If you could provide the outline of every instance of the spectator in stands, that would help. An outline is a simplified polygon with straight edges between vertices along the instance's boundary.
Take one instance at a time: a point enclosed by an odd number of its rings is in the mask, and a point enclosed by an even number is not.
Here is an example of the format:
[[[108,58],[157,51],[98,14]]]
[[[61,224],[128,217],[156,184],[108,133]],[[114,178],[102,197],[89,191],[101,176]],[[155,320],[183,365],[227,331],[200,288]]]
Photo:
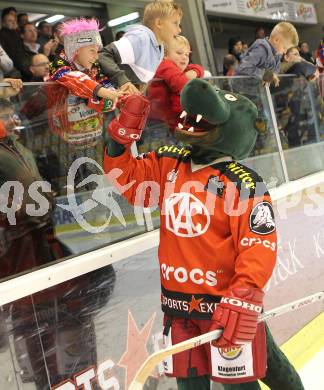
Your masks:
[[[15,106],[7,99],[0,99],[0,121],[4,124],[6,129],[7,135],[16,139],[15,128],[17,126],[17,122],[15,110]]]
[[[25,24],[29,23],[29,18],[27,13],[20,13],[17,15],[17,19],[18,27],[20,30]]]
[[[23,43],[27,52],[32,54],[36,54],[38,53],[40,48],[40,44],[38,43],[37,42],[38,35],[36,27],[31,23],[27,23],[22,26],[20,30],[21,34],[21,38],[23,41]]]
[[[8,8],[4,8],[1,13],[1,18],[2,20],[8,15],[12,15],[15,20],[15,29],[18,30],[17,17],[17,9],[14,7],[6,7]]]
[[[33,76],[30,80],[31,81],[39,82],[43,82],[47,80],[49,77],[49,73],[50,63],[49,59],[45,55],[40,53],[41,54],[35,54],[31,59],[31,63],[30,68],[29,68]]]
[[[302,58],[298,49],[298,47],[296,47],[292,46],[294,47],[289,48],[282,58],[282,62],[281,66],[286,64],[288,63],[291,64],[302,61]],[[284,70],[288,69],[284,66]],[[280,73],[288,73],[285,71],[283,72]]]
[[[169,42],[181,32],[180,24],[182,16],[182,11],[180,6],[173,2],[159,1],[155,1],[146,5],[144,12],[143,25],[138,25],[131,27],[121,39],[110,44],[104,48],[99,56],[99,60],[105,74],[109,76],[112,82],[115,86],[128,93],[140,93],[138,88],[143,88],[147,82],[152,79],[159,65],[162,61],[164,56],[164,49],[163,44]]]
[[[38,35],[37,42],[40,44],[41,48],[51,39],[52,35],[52,27],[48,22],[44,21],[43,21],[38,24]]]
[[[2,11],[2,27],[0,31],[0,44],[4,50],[12,60],[15,66],[21,73],[23,75],[29,74],[28,69],[28,57],[26,55],[23,43],[19,34],[17,31],[17,22],[16,17],[14,13],[11,9],[7,9]]]
[[[255,40],[260,39],[264,39],[266,37],[266,33],[264,28],[262,26],[258,26],[255,31]]]
[[[55,39],[51,39],[43,45],[42,49],[40,45],[37,41],[38,33],[36,28],[32,23],[27,23],[22,27],[21,32],[21,37],[23,41],[25,52],[26,57],[28,56],[30,62],[33,55],[37,54],[42,52],[48,57],[51,53],[57,46]]]
[[[312,63],[307,61],[301,57],[298,47],[292,47],[287,50],[280,67],[280,73],[288,73],[295,74],[298,76],[303,76],[309,80],[313,80],[319,76],[319,72],[316,66]]]
[[[13,61],[9,57],[5,51],[0,44],[0,79],[1,79],[7,74],[12,71],[14,67],[13,65]]]
[[[324,39],[321,40],[316,52],[316,64],[318,68],[320,73],[323,73],[324,71]]]
[[[122,38],[125,34],[126,32],[122,30],[117,32],[115,37],[115,41],[117,41]]]
[[[224,58],[223,68],[224,70],[224,75],[227,76],[234,76],[236,71],[237,65],[238,67],[238,62],[235,56],[231,54],[227,54]]]
[[[312,55],[309,49],[309,46],[307,42],[303,41],[304,42],[300,42],[299,45],[300,56],[307,61],[310,62],[315,65],[315,60]]]
[[[55,43],[55,45],[53,45],[51,54],[49,56],[50,61],[53,61],[60,53],[64,48],[64,41],[63,37],[61,33],[61,30],[63,26],[63,22],[58,22],[52,26],[52,39],[54,39]]]
[[[239,38],[241,37],[233,37],[229,39],[228,44],[228,53],[234,55],[239,63],[241,60],[243,47],[242,40]]]
[[[241,39],[238,37],[233,37],[229,39],[228,44],[228,54],[234,56],[236,60],[238,64],[241,60],[243,54],[242,49],[243,51],[243,45]],[[229,56],[228,58],[226,54],[223,60],[223,74],[227,76],[228,70],[224,64],[228,62]],[[226,60],[225,58],[226,56],[227,58]],[[229,76],[231,75],[230,73]]]
[[[108,79],[102,73],[98,62],[98,51],[102,46],[98,22],[94,19],[74,19],[63,24],[62,33],[64,40],[64,49],[50,66],[51,79],[61,86],[55,90],[52,88],[48,100],[53,116],[49,118],[51,129],[58,134],[73,147],[82,149],[96,145],[102,134],[103,118],[102,112],[115,110],[117,99],[124,94],[113,89]]]
[[[1,14],[1,24],[2,28],[5,27],[11,30],[18,30],[16,14],[12,11],[8,9],[4,9]]]
[[[277,87],[279,84],[279,79],[277,75],[280,70],[280,63],[282,55],[286,53],[289,48],[293,46],[297,46],[299,41],[298,34],[294,26],[287,22],[279,22],[273,29],[269,38],[257,39],[249,49],[239,65],[236,74],[239,75],[255,76],[261,79],[265,82],[274,83]]]
[[[248,45],[249,47],[252,46],[253,43],[258,39],[262,39],[266,37],[266,33],[265,29],[261,26],[258,26],[255,30],[255,36],[253,41]]]
[[[245,55],[245,54],[247,51],[249,47],[249,46],[246,42],[242,41],[242,56]]]
[[[289,147],[294,147],[299,146],[303,143],[308,142],[315,142],[316,136],[314,125],[308,122],[309,112],[311,112],[311,108],[307,106],[308,100],[303,98],[307,93],[307,83],[298,83],[298,88],[293,78],[282,78],[280,92],[285,97],[284,102],[287,106],[288,110],[284,110],[282,114],[283,118],[285,119],[283,128],[284,132],[286,135]],[[313,80],[317,78],[319,74],[317,67],[313,64],[303,59],[300,55],[298,47],[291,47],[284,56],[281,66],[281,73],[285,73],[294,74],[298,76],[303,76],[309,80]],[[285,118],[286,112],[289,113],[288,120]],[[305,129],[305,123],[308,123]],[[280,120],[280,115],[278,119]]]
[[[150,118],[164,121],[168,123],[170,130],[174,131],[179,121],[179,117],[182,111],[180,101],[180,94],[183,88],[191,79],[204,77],[204,70],[202,66],[195,64],[189,64],[189,56],[191,51],[189,41],[183,36],[176,36],[171,42],[166,45],[166,57],[159,66],[154,77],[158,81],[153,81],[148,90],[148,96],[151,101],[151,111]]]

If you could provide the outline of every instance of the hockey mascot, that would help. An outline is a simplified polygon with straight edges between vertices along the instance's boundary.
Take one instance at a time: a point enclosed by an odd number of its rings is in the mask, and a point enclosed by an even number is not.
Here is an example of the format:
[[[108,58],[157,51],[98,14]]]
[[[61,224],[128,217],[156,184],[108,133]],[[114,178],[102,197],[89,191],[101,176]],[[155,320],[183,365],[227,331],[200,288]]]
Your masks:
[[[181,104],[183,109],[176,132],[180,144],[163,146],[136,159],[130,154],[130,145],[140,138],[149,109],[149,103],[145,97],[131,95],[124,103],[120,116],[110,123],[108,130],[110,136],[105,153],[105,171],[110,172],[115,168],[119,168],[115,186],[133,185],[123,193],[130,203],[148,207],[158,205],[160,209],[160,240],[159,253],[161,284],[161,302],[164,315],[164,335],[166,345],[177,343],[215,329],[223,328],[223,334],[218,340],[175,355],[164,363],[166,375],[176,377],[179,390],[210,390],[210,380],[224,384],[225,389],[260,389],[258,378],[272,389],[298,390],[303,388],[299,376],[275,343],[264,323],[258,323],[258,318],[263,309],[263,288],[271,276],[276,260],[276,231],[271,200],[262,178],[255,172],[237,161],[248,157],[254,146],[259,130],[264,130],[264,122],[258,116],[256,106],[244,96],[217,89],[204,80],[194,79],[187,84],[181,94]]]

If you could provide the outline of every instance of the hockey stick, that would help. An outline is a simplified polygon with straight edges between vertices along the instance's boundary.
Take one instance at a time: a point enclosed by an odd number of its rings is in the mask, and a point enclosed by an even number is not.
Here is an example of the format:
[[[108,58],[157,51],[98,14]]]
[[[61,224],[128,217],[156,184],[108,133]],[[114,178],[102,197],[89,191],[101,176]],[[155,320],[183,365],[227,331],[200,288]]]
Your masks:
[[[129,390],[142,390],[146,380],[156,366],[162,361],[169,356],[198,346],[216,339],[220,337],[222,333],[222,330],[215,330],[187,340],[156,352],[150,355],[142,365],[128,389]],[[310,304],[324,299],[324,291],[322,291],[278,307],[262,314],[260,317],[259,322],[267,320],[298,309]]]

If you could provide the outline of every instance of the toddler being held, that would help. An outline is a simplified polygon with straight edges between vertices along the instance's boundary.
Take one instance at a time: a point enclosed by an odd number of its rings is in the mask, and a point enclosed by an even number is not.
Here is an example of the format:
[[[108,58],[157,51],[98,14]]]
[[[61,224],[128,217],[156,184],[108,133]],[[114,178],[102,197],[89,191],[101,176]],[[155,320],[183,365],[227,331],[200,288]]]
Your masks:
[[[180,94],[183,88],[191,79],[204,77],[204,71],[203,67],[197,64],[189,64],[190,48],[189,41],[183,36],[176,36],[166,47],[166,56],[157,69],[155,76],[148,89],[148,96],[151,102],[151,106],[150,119],[161,120],[168,123],[170,130],[174,130],[177,125],[181,113]]]

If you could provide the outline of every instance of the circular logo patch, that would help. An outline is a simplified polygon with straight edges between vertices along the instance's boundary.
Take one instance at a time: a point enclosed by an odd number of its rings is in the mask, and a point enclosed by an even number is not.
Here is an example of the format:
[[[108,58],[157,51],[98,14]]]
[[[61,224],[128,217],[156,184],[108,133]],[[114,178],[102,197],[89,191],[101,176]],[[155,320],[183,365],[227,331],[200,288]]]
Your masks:
[[[180,237],[186,237],[190,238],[197,237],[204,234],[209,228],[211,219],[207,207],[196,197],[192,194],[184,193],[172,193],[165,201],[165,210],[166,228],[177,236]]]
[[[118,130],[118,134],[121,135],[125,135],[126,134],[126,130],[123,128],[119,128]]]
[[[257,234],[264,235],[272,233],[275,229],[274,213],[272,206],[269,202],[264,201],[257,204],[253,209],[250,215],[249,223],[251,231]]]
[[[237,358],[241,355],[242,351],[242,347],[230,347],[226,348],[218,348],[220,354],[224,359],[229,360],[233,360]]]

